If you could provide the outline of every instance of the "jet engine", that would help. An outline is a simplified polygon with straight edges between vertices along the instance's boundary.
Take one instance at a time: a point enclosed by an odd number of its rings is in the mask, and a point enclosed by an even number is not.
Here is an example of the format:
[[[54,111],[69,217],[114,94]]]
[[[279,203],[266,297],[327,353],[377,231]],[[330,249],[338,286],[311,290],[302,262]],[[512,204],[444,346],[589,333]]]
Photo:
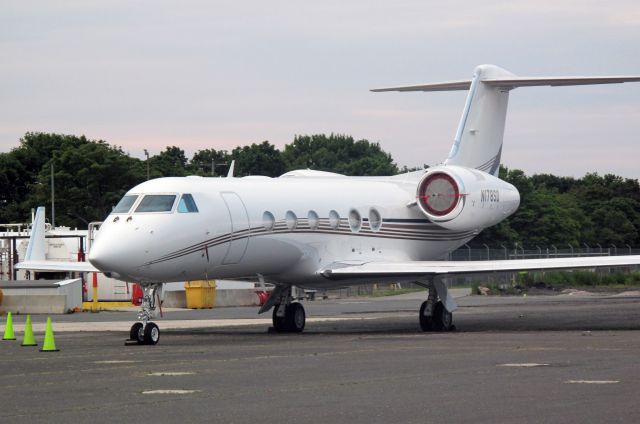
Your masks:
[[[417,204],[427,218],[440,226],[451,230],[460,231],[481,230],[501,221],[516,211],[520,200],[519,193],[514,186],[490,174],[474,169],[456,166],[439,166],[428,170],[417,185]]]

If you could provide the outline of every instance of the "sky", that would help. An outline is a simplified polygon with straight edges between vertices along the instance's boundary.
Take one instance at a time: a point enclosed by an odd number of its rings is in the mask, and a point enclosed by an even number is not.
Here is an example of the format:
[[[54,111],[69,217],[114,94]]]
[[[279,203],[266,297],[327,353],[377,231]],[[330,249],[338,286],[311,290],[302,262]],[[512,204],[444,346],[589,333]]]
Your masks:
[[[466,92],[408,93],[371,93],[371,88],[471,78],[476,64],[492,63],[524,76],[597,75],[640,75],[640,2],[579,0],[441,1],[420,0],[228,1],[223,0],[143,1],[62,0],[52,1],[8,0],[0,3],[0,153],[12,150],[26,132],[55,132],[105,140],[142,159],[145,147],[154,155],[174,144],[190,154],[205,148],[227,149],[267,140],[281,148],[302,134],[339,133],[379,143],[401,167],[441,163],[448,155],[465,100]],[[579,177],[588,172],[609,173],[640,179],[640,82],[603,86],[519,88],[510,93],[502,163],[529,173],[547,173]]]

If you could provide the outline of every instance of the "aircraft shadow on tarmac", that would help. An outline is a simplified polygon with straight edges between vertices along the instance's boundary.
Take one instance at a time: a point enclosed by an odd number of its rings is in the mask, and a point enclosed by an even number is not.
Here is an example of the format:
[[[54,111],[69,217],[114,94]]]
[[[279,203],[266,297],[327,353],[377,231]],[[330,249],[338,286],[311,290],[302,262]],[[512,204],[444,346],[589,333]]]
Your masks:
[[[303,334],[270,334],[268,325],[254,325],[239,327],[228,327],[185,329],[167,329],[165,333],[165,341],[175,336],[184,335],[198,335],[205,339],[209,336],[221,336],[241,339],[244,335],[264,339],[273,338],[279,340],[288,339],[294,342],[312,337],[336,335],[359,336],[422,336],[426,337],[453,336],[457,334],[486,332],[603,331],[640,330],[640,298],[601,299],[535,303],[525,304],[516,302],[499,305],[484,305],[462,306],[456,311],[454,322],[456,327],[455,331],[447,333],[435,332],[422,332],[419,327],[417,318],[406,309],[395,311],[376,312],[372,311],[361,312],[357,315],[347,312],[342,314],[342,320],[336,321],[308,322]]]

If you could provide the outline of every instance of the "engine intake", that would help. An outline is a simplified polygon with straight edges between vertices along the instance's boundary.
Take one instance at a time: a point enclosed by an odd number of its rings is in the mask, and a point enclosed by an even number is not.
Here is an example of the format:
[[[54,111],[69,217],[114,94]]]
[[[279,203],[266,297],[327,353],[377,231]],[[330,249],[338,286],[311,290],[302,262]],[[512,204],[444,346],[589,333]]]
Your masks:
[[[481,230],[498,222],[515,212],[519,204],[519,193],[514,186],[494,176],[478,170],[457,166],[442,166],[428,170],[417,185],[416,197],[418,206],[426,217],[431,221],[447,229],[459,231]]]
[[[451,176],[442,172],[433,172],[423,179],[418,189],[418,201],[424,212],[437,217],[443,217],[453,211],[458,204],[461,196],[459,186]]]

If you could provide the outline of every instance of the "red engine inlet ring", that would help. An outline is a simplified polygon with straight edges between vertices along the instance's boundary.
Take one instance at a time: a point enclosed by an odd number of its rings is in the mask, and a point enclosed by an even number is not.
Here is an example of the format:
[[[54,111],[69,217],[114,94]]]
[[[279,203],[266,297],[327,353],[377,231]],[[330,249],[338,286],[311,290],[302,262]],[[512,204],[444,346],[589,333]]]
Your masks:
[[[460,196],[458,185],[452,177],[445,173],[437,172],[430,175],[425,179],[421,183],[418,190],[418,200],[423,209],[432,215],[440,217],[448,214],[457,206]]]

